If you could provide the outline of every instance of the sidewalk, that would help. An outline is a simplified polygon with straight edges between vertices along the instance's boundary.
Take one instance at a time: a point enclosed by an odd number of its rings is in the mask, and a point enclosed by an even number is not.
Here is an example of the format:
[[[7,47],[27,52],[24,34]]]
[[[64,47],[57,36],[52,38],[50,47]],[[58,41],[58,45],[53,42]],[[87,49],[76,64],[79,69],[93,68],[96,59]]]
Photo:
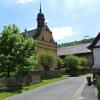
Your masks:
[[[79,100],[97,100],[97,95],[96,97],[97,92],[94,86],[93,85],[89,86],[86,84],[85,84],[83,89],[78,99]]]

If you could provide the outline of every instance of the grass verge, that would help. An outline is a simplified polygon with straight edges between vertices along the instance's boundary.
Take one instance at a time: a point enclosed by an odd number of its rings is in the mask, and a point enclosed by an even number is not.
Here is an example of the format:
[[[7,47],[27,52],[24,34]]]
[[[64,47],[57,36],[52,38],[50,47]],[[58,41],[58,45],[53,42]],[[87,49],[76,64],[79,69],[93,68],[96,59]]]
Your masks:
[[[21,93],[22,93],[29,90],[40,87],[41,86],[51,83],[62,80],[66,79],[66,77],[62,77],[60,78],[56,78],[44,80],[43,79],[41,83],[34,84],[30,86],[26,86],[19,90],[11,92],[0,92],[0,100],[4,100],[4,98],[15,95]]]

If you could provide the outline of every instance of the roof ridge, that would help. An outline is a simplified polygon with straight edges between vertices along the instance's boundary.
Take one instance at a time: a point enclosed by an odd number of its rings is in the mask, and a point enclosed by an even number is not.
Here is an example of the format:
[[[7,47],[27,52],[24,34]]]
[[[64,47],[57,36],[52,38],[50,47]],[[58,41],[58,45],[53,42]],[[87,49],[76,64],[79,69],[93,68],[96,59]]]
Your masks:
[[[80,45],[84,45],[88,44],[88,45],[92,43],[82,43],[84,44],[79,44],[66,46],[62,47],[58,47],[61,48],[71,47],[75,46],[75,47]]]

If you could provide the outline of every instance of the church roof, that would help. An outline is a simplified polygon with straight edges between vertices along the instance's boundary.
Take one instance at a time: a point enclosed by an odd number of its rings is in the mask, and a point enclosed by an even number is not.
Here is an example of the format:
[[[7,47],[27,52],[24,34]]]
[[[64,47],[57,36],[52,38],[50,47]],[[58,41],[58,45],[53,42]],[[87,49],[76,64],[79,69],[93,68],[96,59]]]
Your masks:
[[[32,38],[31,37],[35,39],[37,39],[40,34],[41,34],[41,30],[44,29],[49,32],[52,33],[51,31],[47,25],[45,25],[41,28],[37,28],[32,30],[27,31],[28,35],[27,33],[28,37]],[[23,33],[25,32],[21,33],[21,34],[25,34]]]
[[[28,37],[32,38],[37,39],[39,35],[40,35],[42,30],[45,31],[46,31],[52,34],[52,33],[48,26],[47,25],[46,23],[45,25],[45,20],[43,12],[42,14],[41,6],[41,2],[40,5],[40,9],[38,14],[37,15],[37,28],[32,30],[27,31],[27,33]],[[24,35],[24,31],[23,33],[20,34],[23,35]],[[54,40],[53,42],[55,43]]]
[[[91,53],[92,51],[87,48],[90,44],[91,43],[84,43],[86,44],[82,44],[70,46],[62,47],[63,48],[58,48],[57,52],[58,56],[63,56],[71,54],[82,54]]]
[[[35,30],[29,30],[28,33],[28,37],[31,37],[29,38],[34,37],[35,33],[36,35],[37,29],[33,29]]]
[[[28,38],[29,36],[30,38],[33,37],[31,38],[37,39],[37,38],[40,34],[41,33],[41,29],[39,28],[38,28],[31,30],[27,31]],[[25,33],[23,32],[20,34],[23,35]]]

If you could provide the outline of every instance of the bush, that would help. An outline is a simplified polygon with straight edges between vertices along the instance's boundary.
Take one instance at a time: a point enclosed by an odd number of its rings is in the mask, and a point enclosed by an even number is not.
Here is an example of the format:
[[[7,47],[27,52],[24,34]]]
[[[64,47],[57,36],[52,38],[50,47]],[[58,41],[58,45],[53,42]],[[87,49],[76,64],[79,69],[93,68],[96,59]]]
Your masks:
[[[85,58],[81,58],[79,59],[80,61],[80,66],[81,66],[86,68],[88,65],[87,59]]]
[[[88,62],[86,58],[79,58],[79,68],[80,66],[79,71],[80,74],[84,74],[89,73],[89,69]]]
[[[98,100],[100,100],[100,79],[97,79],[97,84],[96,84],[98,92]]]
[[[68,55],[70,56],[66,56],[64,61],[64,65],[66,72],[67,73],[72,76],[74,75],[75,76],[76,75],[85,74],[89,72],[88,68],[89,69],[87,66],[88,66],[87,61],[87,59],[85,58],[80,58],[76,56],[72,55]]]
[[[63,66],[63,59],[62,59],[59,57],[57,57],[57,63],[58,69],[61,69]]]
[[[64,62],[64,66],[66,69],[66,70],[68,73],[69,74],[72,76],[76,76],[78,74],[79,66],[78,68],[79,64],[79,58],[73,55],[68,55],[70,56],[66,56]]]
[[[40,65],[41,64],[44,68],[44,70],[49,71],[51,69],[49,68],[53,66],[56,65],[57,61],[56,55],[51,52],[41,52],[38,57],[38,61]]]

